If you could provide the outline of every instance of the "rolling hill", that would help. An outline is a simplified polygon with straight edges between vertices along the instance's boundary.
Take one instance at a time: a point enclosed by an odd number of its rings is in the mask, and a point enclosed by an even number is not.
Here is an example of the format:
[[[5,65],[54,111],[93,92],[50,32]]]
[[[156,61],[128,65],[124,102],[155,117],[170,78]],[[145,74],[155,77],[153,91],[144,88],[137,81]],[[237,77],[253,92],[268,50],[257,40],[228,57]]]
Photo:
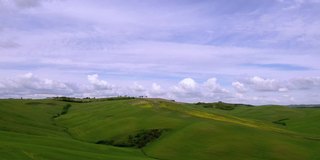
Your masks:
[[[6,99],[0,100],[0,160],[26,159],[47,160],[79,159],[116,160],[182,160],[243,159],[320,159],[319,149],[320,145],[320,108],[304,108],[280,106],[254,106],[238,104],[216,103],[181,103],[163,99],[134,98],[108,98],[104,99],[50,99],[32,100]]]

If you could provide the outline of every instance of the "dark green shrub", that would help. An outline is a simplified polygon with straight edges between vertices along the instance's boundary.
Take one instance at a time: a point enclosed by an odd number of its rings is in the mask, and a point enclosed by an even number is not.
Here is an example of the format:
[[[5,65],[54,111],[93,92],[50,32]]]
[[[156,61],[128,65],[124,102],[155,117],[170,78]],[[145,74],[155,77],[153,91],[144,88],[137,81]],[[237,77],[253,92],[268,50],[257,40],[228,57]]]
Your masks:
[[[62,115],[63,115],[67,114],[71,106],[71,104],[66,104],[62,109],[62,111],[61,112],[56,114],[57,115],[52,116],[52,118],[57,118],[61,116]]]
[[[273,121],[273,123],[285,126],[288,125],[283,121],[288,120],[290,119],[288,118],[283,118],[285,119],[276,120],[278,121]]]
[[[221,102],[217,102],[219,103],[215,103],[215,108],[223,110],[231,110],[235,109],[235,105]]]
[[[128,137],[128,141],[126,142],[114,142],[114,140],[100,140],[95,143],[97,144],[110,145],[120,147],[133,147],[142,148],[148,144],[149,143],[159,138],[165,129],[151,129],[149,130],[143,130],[139,132],[135,135],[129,135]]]
[[[96,142],[96,144],[100,144],[109,145],[113,145],[114,143],[114,141],[112,140],[100,140]]]
[[[156,139],[160,137],[163,131],[163,129],[151,129],[149,130],[144,130],[137,134],[138,135],[133,136],[129,136],[129,144],[131,144],[133,146],[140,148],[144,147],[147,143],[151,142]]]

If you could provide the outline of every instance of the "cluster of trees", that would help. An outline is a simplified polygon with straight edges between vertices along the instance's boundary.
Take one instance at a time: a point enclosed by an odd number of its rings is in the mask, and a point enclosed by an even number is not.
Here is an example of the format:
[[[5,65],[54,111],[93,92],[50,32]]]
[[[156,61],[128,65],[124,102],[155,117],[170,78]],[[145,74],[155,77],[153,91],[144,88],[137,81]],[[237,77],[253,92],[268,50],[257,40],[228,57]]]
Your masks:
[[[84,103],[91,102],[91,99],[89,97],[83,98],[68,97],[52,97],[51,99],[62,101],[69,102]]]
[[[226,103],[219,101],[220,102],[213,103],[209,103],[199,102],[195,104],[198,105],[199,105],[205,108],[215,108],[223,110],[231,110],[235,109],[235,107],[241,106],[245,106],[241,104],[234,104]]]
[[[135,99],[135,97],[127,96],[118,96],[116,97],[102,98],[98,100],[124,100],[131,99]]]
[[[148,143],[153,141],[154,140],[159,138],[164,130],[162,129],[152,129],[148,130],[144,130],[134,136],[129,136],[129,144],[138,148],[142,148],[143,147]]]
[[[97,101],[104,101],[117,100],[121,100],[134,99],[137,97],[127,96],[122,96],[112,97],[102,98],[98,98],[92,97],[94,98],[89,97],[81,98],[70,97],[66,97],[62,96],[63,97],[52,97],[47,99],[53,99],[61,101],[70,102],[81,103],[85,103]],[[143,97],[138,97],[141,98],[145,98]]]
[[[148,130],[143,130],[139,132],[135,135],[134,136],[130,135],[127,142],[117,143],[113,140],[101,140],[96,142],[96,144],[113,145],[113,146],[122,147],[133,147],[142,148],[148,144],[149,143],[159,138],[165,129],[150,129]]]
[[[71,108],[71,104],[65,104],[67,105],[63,106],[62,111],[59,113],[58,113],[51,118],[56,118],[62,116],[60,115],[64,115],[67,114],[70,108]]]

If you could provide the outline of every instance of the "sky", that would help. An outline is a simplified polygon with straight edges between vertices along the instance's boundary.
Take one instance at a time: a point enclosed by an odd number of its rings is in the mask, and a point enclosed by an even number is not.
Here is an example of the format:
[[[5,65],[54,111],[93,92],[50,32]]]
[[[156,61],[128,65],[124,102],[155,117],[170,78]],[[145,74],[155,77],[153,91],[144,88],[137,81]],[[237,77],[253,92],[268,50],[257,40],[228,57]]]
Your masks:
[[[187,102],[210,102],[221,101],[233,103],[268,104],[307,104],[320,103],[320,0],[156,0],[0,0],[0,98],[40,98],[56,96],[87,97],[104,97],[124,95],[133,96],[143,96],[164,98]]]

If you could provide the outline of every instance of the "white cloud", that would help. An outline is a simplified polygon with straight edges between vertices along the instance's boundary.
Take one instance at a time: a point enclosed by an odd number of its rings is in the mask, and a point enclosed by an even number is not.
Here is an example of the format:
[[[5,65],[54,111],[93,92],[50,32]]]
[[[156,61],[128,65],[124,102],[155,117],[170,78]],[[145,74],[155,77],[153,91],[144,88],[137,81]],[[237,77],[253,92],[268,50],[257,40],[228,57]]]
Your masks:
[[[195,88],[197,84],[196,83],[193,79],[189,78],[186,78],[182,80],[177,84],[179,85],[173,86],[172,91],[174,93],[178,94],[182,94],[188,92],[192,92]]]
[[[19,96],[35,97],[35,95],[42,96],[43,97],[51,95],[70,95],[74,93],[76,88],[74,86],[64,83],[48,79],[42,79],[36,76],[31,73],[29,73],[10,79],[5,79],[1,81],[0,82],[0,88],[1,86],[0,95],[2,97],[21,97]]]
[[[226,13],[226,15],[220,15],[215,12],[211,14],[203,14],[212,11],[208,4],[213,3],[208,1],[195,6],[186,3],[170,2],[169,7],[162,6],[157,9],[153,8],[157,2],[142,1],[143,5],[139,5],[132,2],[112,1],[83,1],[69,0],[52,3],[43,3],[42,7],[36,7],[27,12],[20,13],[14,12],[5,12],[0,28],[5,28],[1,35],[5,39],[2,46],[16,46],[12,44],[19,44],[19,48],[5,52],[1,52],[1,58],[5,63],[8,72],[23,68],[25,72],[35,71],[34,67],[41,67],[44,72],[51,69],[73,72],[109,74],[110,73],[100,73],[101,70],[116,73],[127,78],[135,75],[142,80],[151,75],[156,75],[161,78],[168,78],[195,77],[202,79],[221,73],[232,76],[246,74],[269,75],[276,78],[283,76],[293,77],[299,73],[294,72],[272,71],[266,69],[241,67],[241,64],[249,62],[273,62],[282,63],[290,61],[295,64],[312,68],[319,68],[318,60],[318,49],[312,46],[307,50],[299,48],[285,49],[272,46],[261,48],[264,44],[277,44],[287,42],[296,42],[296,38],[303,39],[305,44],[319,43],[319,21],[315,18],[304,16],[305,12],[289,14],[278,10],[273,11],[238,14],[238,12]],[[38,0],[18,0],[30,6],[37,4]],[[302,76],[306,75],[311,76],[315,75],[316,71],[304,71]],[[59,64],[59,59],[65,59],[64,65]],[[227,8],[222,1],[217,4]],[[151,20],[155,22],[151,24],[144,23]],[[306,54],[311,55],[310,58],[304,58]],[[197,10],[201,7],[205,12]],[[15,41],[7,43],[7,39]],[[286,46],[296,45],[286,43]],[[17,56],[21,61],[16,62]],[[81,79],[83,75],[75,77]],[[152,78],[151,82],[157,80]],[[239,12],[243,9],[239,7]],[[215,20],[209,22],[208,19]],[[302,50],[304,54],[299,54]]]
[[[265,79],[258,76],[253,76],[255,77],[250,78],[248,82],[248,85],[251,85],[252,88],[258,91],[278,91],[280,87],[281,88],[280,84],[277,80],[273,79]]]
[[[225,89],[220,86],[220,83],[219,85],[216,78],[211,78],[209,79],[205,82],[204,81],[203,87],[209,91],[209,92],[218,93],[225,93],[229,91]]]
[[[154,96],[157,97],[161,96],[165,96],[166,92],[163,88],[162,90],[162,88],[159,84],[155,83],[153,83],[150,91],[149,92],[150,96]]]
[[[147,84],[135,82],[130,85],[130,82],[119,84],[117,86],[111,85],[105,80],[100,79],[97,74],[88,75],[88,84],[74,84],[61,82],[54,80],[45,78],[41,78],[31,73],[27,73],[22,75],[10,78],[0,80],[0,97],[4,98],[15,97],[25,97],[36,98],[56,96],[92,97],[104,97],[124,95],[133,96],[143,96],[175,99],[179,101],[193,102],[204,101],[208,102],[219,101],[223,101],[237,103],[264,104],[271,104],[307,103],[311,101],[314,103],[318,102],[319,104],[320,94],[316,94],[320,92],[320,77],[298,78],[285,80],[267,79],[255,76],[244,81],[235,81],[229,86],[221,86],[216,78],[211,78],[201,83],[197,83],[193,78],[186,78],[181,80],[178,84],[169,86],[163,89],[159,83],[153,83],[150,88],[144,86]],[[223,87],[233,87],[235,92],[230,91]],[[304,90],[310,90],[313,94],[306,95]]]
[[[198,86],[197,82],[196,82],[191,78],[186,78],[182,80],[178,83],[178,85],[172,87],[172,91],[171,92],[173,96],[178,97],[183,97],[183,98],[187,97],[191,98],[194,97],[198,97],[200,93],[199,89],[198,91]]]
[[[133,86],[131,87],[132,91],[137,92],[144,92],[145,90],[145,88],[137,82],[134,82]]]
[[[187,78],[183,79],[183,80],[179,82],[178,87],[183,90],[195,90],[197,86],[197,83],[191,78]]]
[[[222,100],[228,97],[230,97],[230,94],[228,90],[224,88],[218,83],[216,78],[211,78],[200,84],[191,78],[185,78],[178,83],[178,85],[174,86],[170,93],[171,96],[180,99],[184,101],[194,102],[195,101],[217,101]]]
[[[295,78],[289,81],[288,83],[288,87],[292,89],[303,89],[301,90],[311,89],[320,88],[320,77],[306,77],[304,78]]]
[[[87,75],[87,78],[90,85],[84,85],[81,87],[80,88],[81,92],[79,93],[80,97],[108,97],[115,96],[124,95],[121,90],[121,87],[111,84],[104,80],[100,79],[98,74],[93,74],[91,75]]]
[[[235,82],[233,82],[232,85],[235,90],[240,93],[246,92],[247,90],[244,85],[244,84],[237,81]]]
[[[242,83],[240,82],[236,82],[232,83],[232,86],[237,90],[245,89],[243,88],[245,84],[251,89],[256,91],[260,91],[265,92],[263,91],[276,92],[287,92],[291,90],[293,91],[298,90],[310,90],[319,89],[320,87],[320,77],[312,77],[298,78],[294,78],[286,80],[281,80],[262,78],[258,76],[253,77],[246,80]]]
[[[195,3],[188,1],[167,1],[167,2],[143,0],[139,1],[96,0],[92,1],[64,0],[0,0],[0,77],[8,77],[22,73],[31,72],[41,75],[52,76],[48,79],[76,82],[85,84],[79,88],[81,93],[101,96],[123,94],[153,94],[165,92],[163,96],[190,97],[196,97],[212,99],[228,99],[232,91],[248,96],[248,101],[256,101],[276,96],[272,93],[282,93],[303,92],[310,101],[316,101],[319,85],[316,76],[319,76],[320,19],[316,16],[320,14],[319,6],[319,0],[290,0],[266,1],[262,3],[256,3],[252,1],[246,1],[244,6],[241,1],[236,1],[230,6],[227,1],[220,0]],[[288,64],[292,66],[301,66],[302,70],[288,65],[285,69],[270,65],[269,67],[246,66],[242,64]],[[205,79],[212,77],[219,77],[219,84],[217,79],[210,79],[205,82],[196,83],[192,78]],[[97,73],[108,76],[108,80],[103,80],[97,75],[89,75],[86,80],[87,73]],[[45,86],[54,85],[55,81],[41,79],[41,83]],[[254,77],[241,82],[244,76],[260,75],[265,77]],[[176,81],[184,77],[191,77],[175,85]],[[120,86],[117,81],[125,81]],[[140,84],[131,84],[137,80]],[[158,82],[149,88],[152,82]],[[312,78],[295,78],[299,76]],[[7,87],[0,83],[1,88]]]
[[[278,91],[281,92],[287,92],[288,90],[288,88],[284,87],[283,88],[279,88]]]
[[[100,80],[98,75],[96,74],[92,74],[94,75],[88,75],[87,77],[89,82],[93,85],[95,89],[100,90],[111,90],[115,87],[114,86],[110,84],[106,81],[102,80]]]

